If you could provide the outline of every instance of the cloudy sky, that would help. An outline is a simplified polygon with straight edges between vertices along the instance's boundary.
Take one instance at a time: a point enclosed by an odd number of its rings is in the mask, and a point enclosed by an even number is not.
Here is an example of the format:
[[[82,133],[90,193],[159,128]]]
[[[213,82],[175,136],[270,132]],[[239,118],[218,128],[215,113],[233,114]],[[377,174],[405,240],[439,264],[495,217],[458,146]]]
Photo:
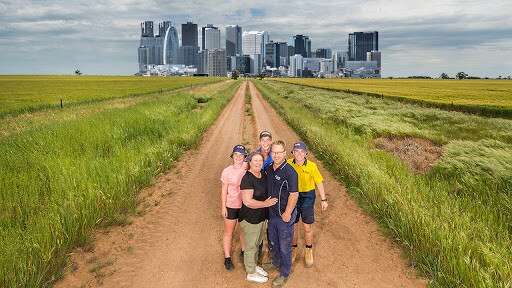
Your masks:
[[[384,77],[393,76],[428,75],[436,78],[443,72],[453,77],[460,70],[470,75],[493,77],[512,75],[512,0],[489,1],[479,0],[432,0],[428,1],[390,0],[361,1],[353,0],[326,1],[322,0],[297,1],[189,0],[172,1],[146,0],[92,0],[86,1],[64,0],[0,0],[0,74],[71,74],[78,68],[85,74],[118,75],[131,75],[138,70],[137,50],[140,34],[140,23],[146,20],[154,20],[156,28],[159,21],[170,20],[177,29],[181,38],[181,24],[191,20],[200,27],[211,23],[220,28],[223,43],[226,25],[235,24],[242,26],[243,31],[266,30],[273,41],[289,41],[293,35],[304,34],[312,37],[312,48],[330,48],[334,51],[347,51],[348,34],[357,31],[378,31]]]

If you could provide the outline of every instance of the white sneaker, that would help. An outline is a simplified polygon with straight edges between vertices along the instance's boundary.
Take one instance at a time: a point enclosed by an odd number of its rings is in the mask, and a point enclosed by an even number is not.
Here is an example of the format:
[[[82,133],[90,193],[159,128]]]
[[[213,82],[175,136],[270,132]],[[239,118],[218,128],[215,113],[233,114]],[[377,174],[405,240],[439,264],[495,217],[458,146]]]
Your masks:
[[[266,276],[264,277],[268,276],[268,274],[262,267],[258,266],[256,266],[256,272],[263,276]]]
[[[260,283],[264,283],[268,281],[268,278],[262,275],[257,272],[251,274],[247,274],[247,280],[250,281]]]

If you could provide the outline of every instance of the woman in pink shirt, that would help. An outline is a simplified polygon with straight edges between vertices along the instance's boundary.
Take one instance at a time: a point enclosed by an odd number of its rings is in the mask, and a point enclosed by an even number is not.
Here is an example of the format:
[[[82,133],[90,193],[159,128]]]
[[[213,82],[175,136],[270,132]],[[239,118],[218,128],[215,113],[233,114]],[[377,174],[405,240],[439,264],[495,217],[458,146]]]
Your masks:
[[[224,224],[223,247],[225,256],[224,263],[226,269],[231,271],[234,267],[230,254],[232,236],[238,221],[240,208],[242,207],[242,199],[240,191],[240,184],[242,178],[246,172],[246,165],[244,165],[244,160],[246,156],[246,151],[244,145],[235,145],[231,155],[234,163],[224,169],[221,175],[222,188],[221,191],[221,213],[224,220]],[[240,241],[242,249],[242,256],[245,247],[243,231],[240,228]]]

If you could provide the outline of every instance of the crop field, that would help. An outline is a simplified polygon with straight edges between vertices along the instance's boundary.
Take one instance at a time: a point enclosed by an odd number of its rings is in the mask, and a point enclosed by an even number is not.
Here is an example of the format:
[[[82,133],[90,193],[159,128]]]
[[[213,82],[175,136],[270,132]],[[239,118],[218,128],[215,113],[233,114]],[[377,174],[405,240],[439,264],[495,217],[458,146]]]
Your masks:
[[[412,264],[430,279],[432,287],[512,287],[512,120],[497,118],[489,118],[452,111],[446,111],[383,98],[294,85],[276,81],[254,81],[263,95],[301,137],[332,174],[345,184],[349,193],[357,199],[359,204],[379,221],[382,229],[403,246]],[[430,172],[423,174],[411,172],[407,164],[390,153],[376,148],[373,141],[382,136],[396,139],[417,138],[428,140],[440,146],[442,150],[440,158],[432,164]],[[325,80],[300,80],[312,82],[312,86]],[[330,197],[336,197],[335,192],[331,192]]]
[[[462,80],[444,79],[326,79],[282,78],[277,80],[289,83],[340,91],[356,93],[365,93],[376,96],[381,96],[389,97],[400,100],[401,99],[415,103],[419,103],[450,110],[456,110],[465,112],[495,116],[502,116],[508,118],[512,118],[512,81],[506,80],[476,80],[468,79]]]
[[[214,84],[212,89],[204,89],[191,93],[187,90],[156,93],[75,105],[68,107],[10,116],[0,120],[3,131],[0,141],[0,287],[47,287],[60,277],[67,260],[66,255],[74,246],[90,243],[91,230],[95,227],[124,223],[128,214],[137,213],[137,194],[140,189],[148,185],[153,177],[171,167],[185,150],[197,144],[202,134],[213,122],[232,97],[240,83],[235,81],[225,81],[223,85]],[[160,82],[147,90],[167,87]],[[125,94],[139,93],[143,90],[123,90]],[[97,85],[103,82],[101,77],[95,77]],[[70,85],[79,77],[69,77]],[[19,93],[23,94],[24,87],[18,86]],[[170,78],[152,78],[159,81]]]
[[[219,81],[226,78],[200,77],[147,77],[125,76],[112,77],[98,76],[0,76],[0,119],[8,114],[32,111],[53,107],[60,107],[61,98],[65,106],[86,102],[137,95],[160,91],[167,91],[198,84]]]

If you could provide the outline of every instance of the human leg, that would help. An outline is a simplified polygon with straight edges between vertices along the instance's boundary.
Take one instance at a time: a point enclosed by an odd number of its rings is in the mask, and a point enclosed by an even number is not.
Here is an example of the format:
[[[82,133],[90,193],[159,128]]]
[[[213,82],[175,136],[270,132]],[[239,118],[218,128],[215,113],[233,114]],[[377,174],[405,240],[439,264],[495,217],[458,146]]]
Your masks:
[[[228,219],[224,219],[224,225],[225,227],[223,237],[223,247],[225,259],[230,257],[230,253],[232,238],[233,234],[237,221],[237,220]]]
[[[261,239],[261,226],[263,226],[263,223],[255,224],[251,224],[244,220],[240,224],[245,233],[246,239],[246,245],[244,255],[244,261],[245,269],[248,274],[256,273],[257,258],[258,246]]]
[[[276,246],[275,253],[279,252],[281,262],[280,263],[280,275],[284,277],[288,277],[290,273],[292,260],[292,244],[294,229],[294,225],[293,221],[285,222],[281,219],[279,219],[278,228],[278,240],[280,245]]]
[[[275,219],[270,219],[268,222],[268,228],[267,232],[268,232],[269,243],[271,243],[272,247],[279,247],[278,225],[278,221],[283,221],[279,218],[273,218]],[[279,249],[275,248],[273,252],[272,259],[272,264],[276,267],[280,267],[281,262],[281,258],[280,254]]]

